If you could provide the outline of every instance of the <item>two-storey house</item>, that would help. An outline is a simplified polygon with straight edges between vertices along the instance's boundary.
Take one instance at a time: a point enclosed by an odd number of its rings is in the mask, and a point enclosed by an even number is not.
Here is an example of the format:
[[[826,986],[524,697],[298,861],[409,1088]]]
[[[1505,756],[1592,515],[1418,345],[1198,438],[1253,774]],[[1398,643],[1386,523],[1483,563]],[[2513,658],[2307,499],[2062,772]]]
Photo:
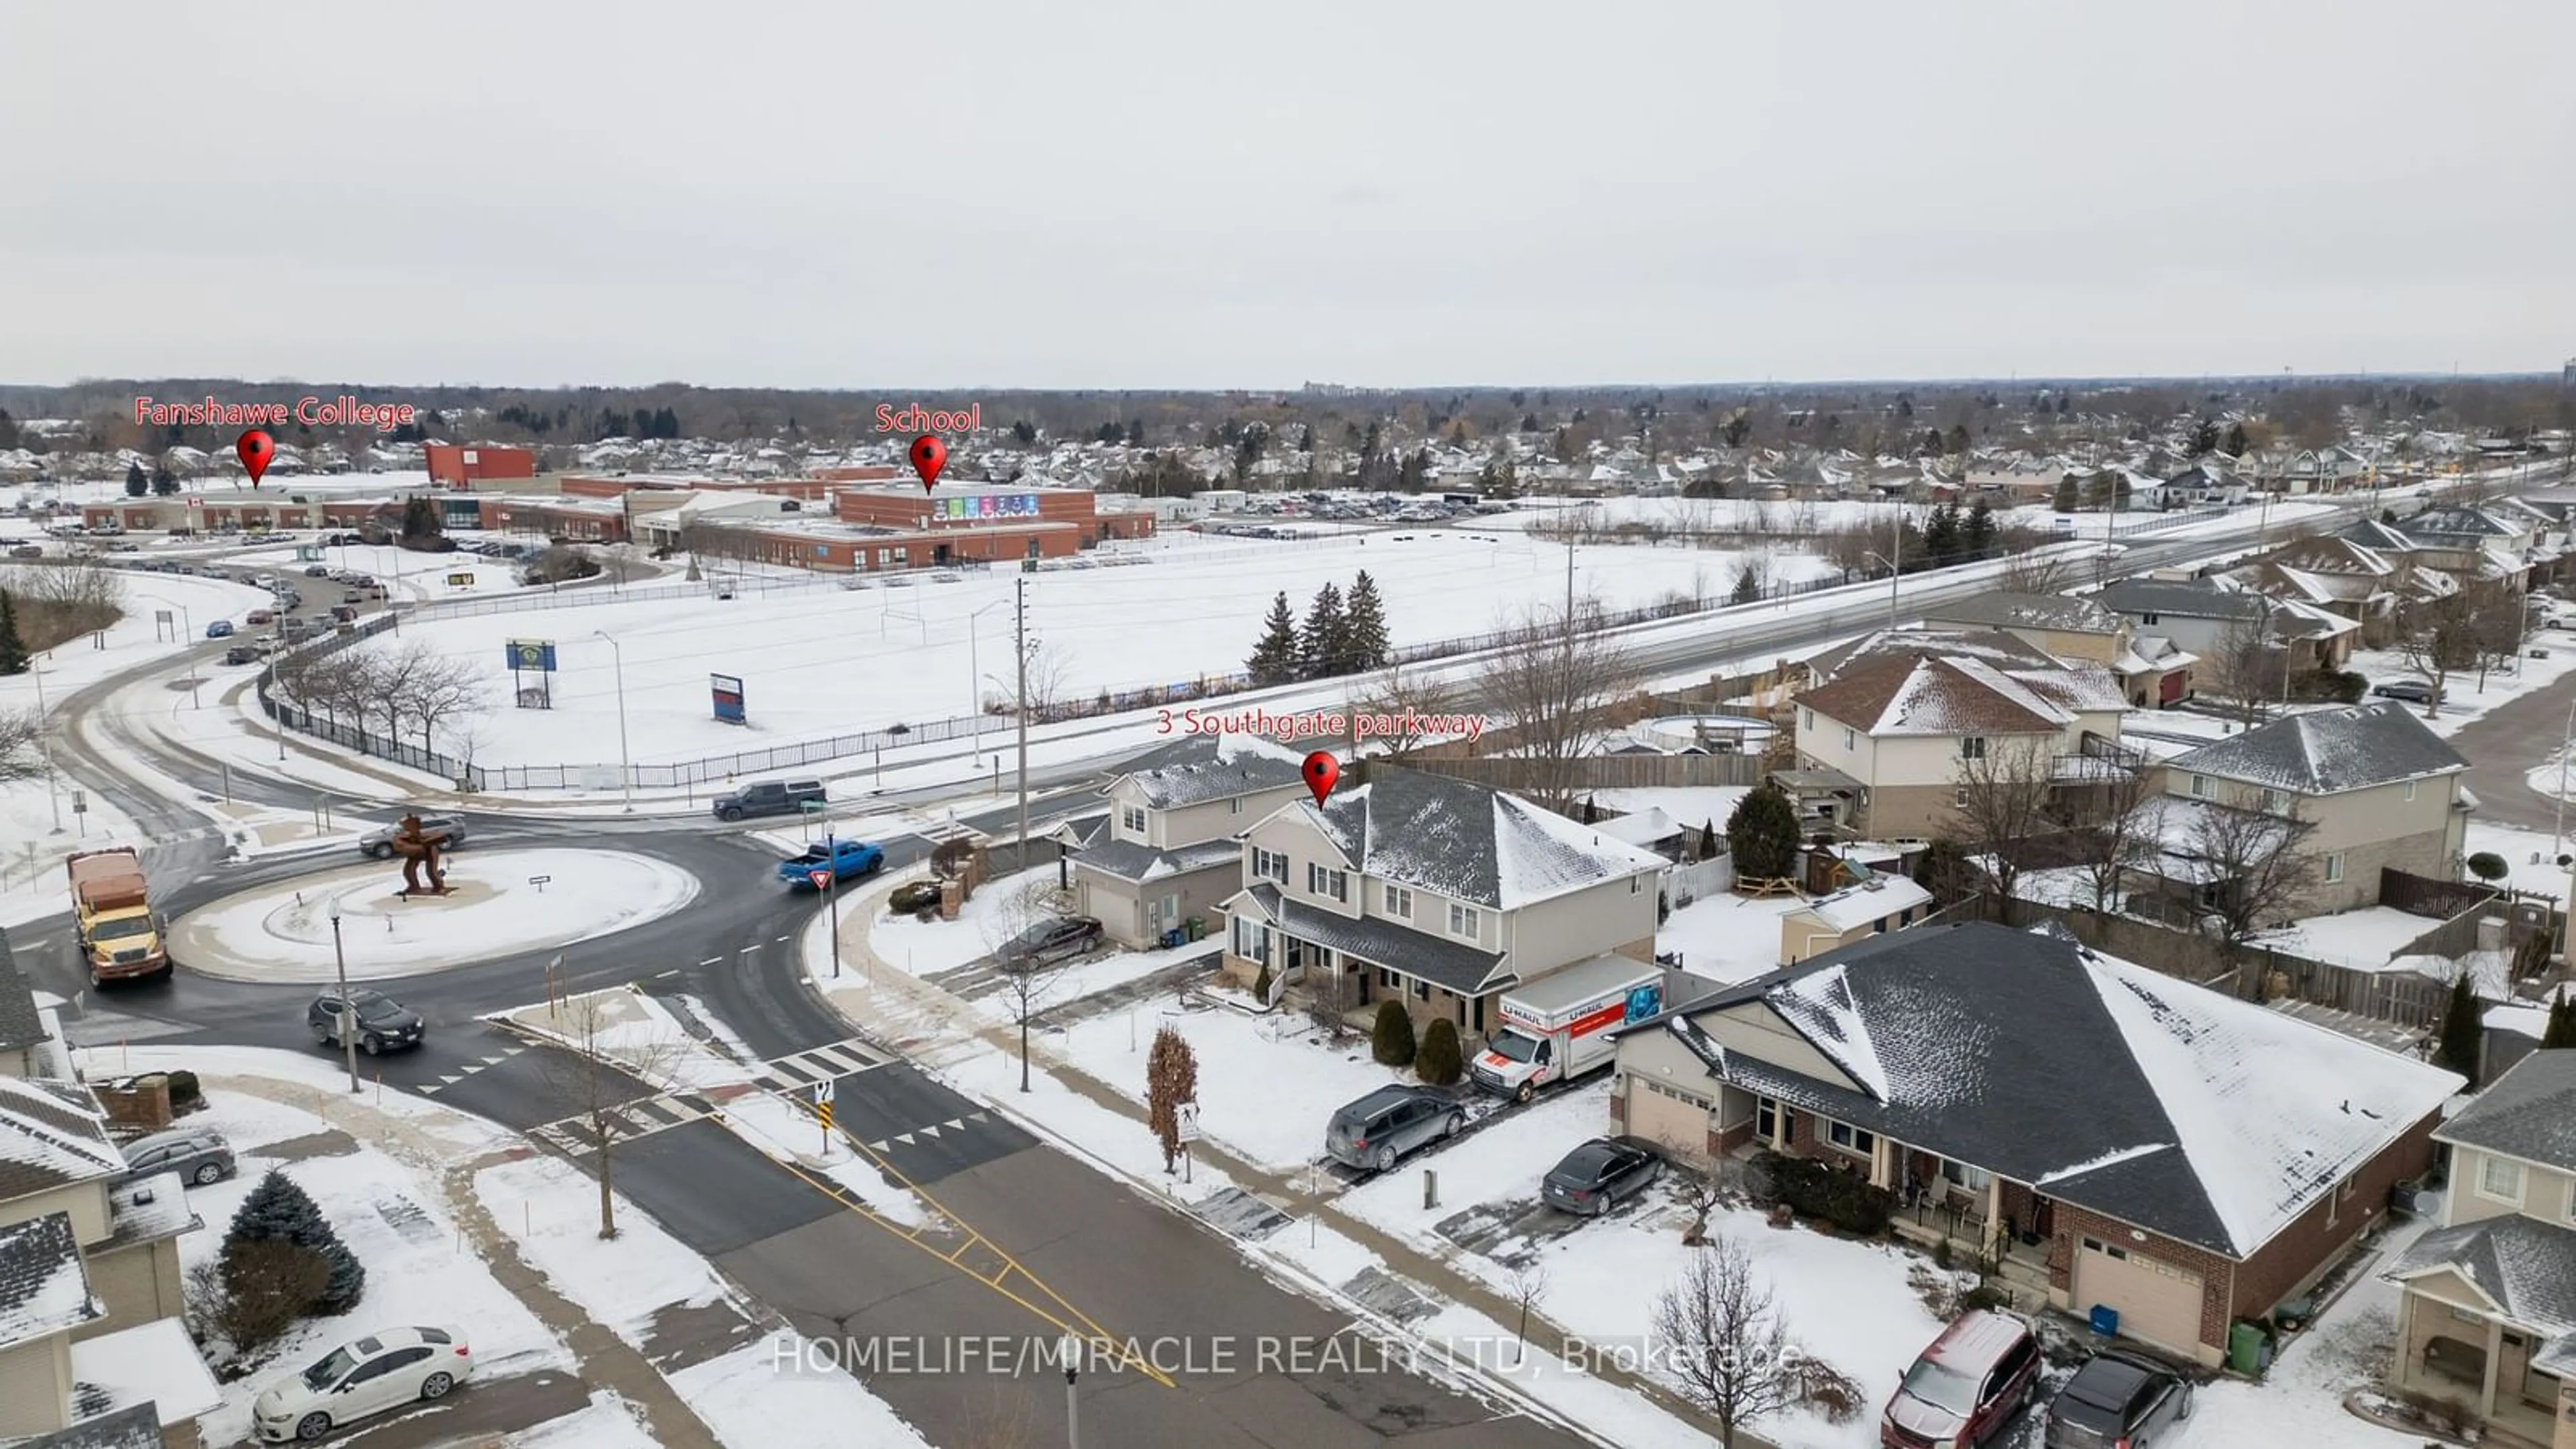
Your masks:
[[[2528,510],[2511,510],[2467,504],[2431,507],[2389,526],[2416,544],[2416,561],[2465,581],[2497,581],[2519,590],[2530,587],[2535,571],[2555,559],[2556,551],[2544,545],[2542,527]]]
[[[2069,666],[2093,665],[2111,670],[2132,708],[2145,709],[2170,705],[2188,697],[2190,668],[2197,658],[2160,635],[2138,632],[2128,621],[2093,599],[2079,596],[1994,591],[1932,608],[1924,614],[1926,625],[1982,628],[2000,631]]]
[[[2162,510],[2232,507],[2245,502],[2251,493],[2251,485],[2216,457],[2203,459],[2165,478],[2154,491],[2154,505]]]
[[[2393,1387],[2458,1404],[2486,1425],[2486,1442],[2554,1449],[2576,1449],[2576,1050],[2551,1050],[2526,1056],[2433,1134],[2451,1153],[2440,1225],[2417,1239],[2384,1276],[2401,1286],[2397,1347],[2389,1375]]]
[[[2066,665],[1995,630],[1954,653],[1942,641],[1955,631],[1925,631],[1933,650],[1919,651],[1891,630],[1873,648],[1847,657],[1827,680],[1793,698],[1799,790],[1809,795],[1831,782],[1849,801],[1835,822],[1882,840],[1956,834],[1968,796],[1962,765],[2010,750],[2039,751],[2069,788],[2090,788],[2107,768],[2135,768],[2136,761],[2119,743],[2120,721],[2130,707],[2116,679],[2100,665]]]
[[[1681,1004],[1659,1017],[1617,1029],[1611,1125],[1695,1163],[1768,1151],[1836,1164],[1888,1194],[1900,1237],[1999,1259],[2002,1281],[2025,1308],[2044,1303],[2086,1318],[2111,1309],[2118,1334],[2209,1365],[2220,1361],[2233,1320],[2261,1315],[2310,1288],[2383,1215],[2393,1186],[2431,1166],[2433,1130],[2461,1077],[2225,994],[2093,953],[2065,935],[1972,923],[1893,931]]]
[[[1447,1017],[1468,1037],[1483,1036],[1502,993],[1572,964],[1613,953],[1652,962],[1663,858],[1486,785],[1370,762],[1360,767],[1364,782],[1337,790],[1321,805],[1302,800],[1260,819],[1240,836],[1240,889],[1228,901],[1224,970],[1250,983],[1267,967],[1276,986],[1355,1006],[1400,999],[1419,1023]]]
[[[1221,904],[1241,887],[1239,836],[1248,826],[1308,793],[1301,774],[1302,756],[1256,736],[1222,734],[1189,736],[1153,751],[1102,789],[1111,807],[1105,819],[1073,836],[1070,877],[1076,912],[1101,920],[1107,937],[1131,948],[1150,948],[1192,917],[1213,920]]]
[[[2295,599],[2273,598],[2231,580],[2214,578],[2143,578],[2115,581],[2093,596],[2102,604],[2130,621],[2140,632],[2157,632],[2202,659],[2229,656],[2247,638],[2286,650],[2293,670],[2341,669],[2348,660],[2361,630],[2360,623]]]
[[[2383,866],[2440,879],[2454,878],[2475,800],[2465,787],[2466,760],[2397,701],[2299,712],[2172,757],[2163,766],[2162,857],[2144,870],[2163,879],[2169,892],[2201,897],[2227,888],[2227,874],[2259,863],[2260,857],[2237,846],[2245,834],[2212,827],[2197,817],[2204,810],[2259,812],[2289,821],[2286,848],[2307,859],[2306,884],[2282,909],[2289,918],[2377,904]]]
[[[2276,600],[2291,600],[2327,610],[2358,624],[2360,644],[2374,648],[2390,642],[2398,611],[2405,603],[2453,594],[2459,585],[2449,575],[2413,564],[2409,552],[2385,553],[2347,536],[2319,535],[2293,541],[2221,575],[2225,579]]]

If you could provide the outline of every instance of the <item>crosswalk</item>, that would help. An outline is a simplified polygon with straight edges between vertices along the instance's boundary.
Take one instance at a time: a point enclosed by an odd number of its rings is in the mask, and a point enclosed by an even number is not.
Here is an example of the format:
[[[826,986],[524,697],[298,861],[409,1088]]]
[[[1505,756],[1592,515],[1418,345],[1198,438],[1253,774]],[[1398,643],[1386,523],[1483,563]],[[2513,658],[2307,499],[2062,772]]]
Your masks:
[[[419,1084],[414,1090],[425,1096],[433,1096],[467,1078],[504,1062],[526,1050],[525,1046],[511,1045],[476,1060],[459,1064],[451,1071],[441,1072],[436,1082]]]
[[[929,1124],[866,1143],[867,1148],[881,1156],[897,1146],[910,1146],[936,1140],[946,1134],[962,1134],[970,1124],[989,1123],[992,1119],[986,1111],[975,1111],[943,1123]]]
[[[612,1139],[624,1143],[706,1118],[714,1114],[713,1105],[692,1093],[638,1099],[604,1111]],[[529,1134],[569,1156],[580,1157],[596,1152],[600,1144],[595,1125],[586,1114],[535,1127]]]
[[[794,1096],[809,1095],[816,1084],[866,1071],[894,1060],[890,1053],[865,1042],[852,1039],[765,1062],[754,1069],[754,1083],[770,1092]]]

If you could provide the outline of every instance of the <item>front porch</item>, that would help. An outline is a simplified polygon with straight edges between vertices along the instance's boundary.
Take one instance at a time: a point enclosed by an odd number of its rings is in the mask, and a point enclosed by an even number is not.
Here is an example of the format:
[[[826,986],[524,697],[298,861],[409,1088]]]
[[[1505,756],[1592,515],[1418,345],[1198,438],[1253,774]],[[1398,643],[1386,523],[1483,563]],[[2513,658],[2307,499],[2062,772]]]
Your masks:
[[[1291,901],[1258,886],[1229,900],[1224,970],[1250,989],[1268,969],[1271,1005],[1293,996],[1322,1006],[1362,1031],[1368,1030],[1381,1003],[1401,1001],[1419,1030],[1435,1019],[1449,1019],[1467,1042],[1483,1038],[1496,999],[1514,981],[1502,968],[1502,957],[1368,918],[1346,918]]]
[[[2400,1298],[2398,1351],[2389,1376],[2391,1387],[2453,1404],[2485,1424],[2489,1440],[2535,1449],[2553,1449],[2562,1413],[2576,1412],[2576,1385],[2542,1365],[2567,1368],[2548,1353],[2549,1337],[2479,1309],[2467,1308],[2411,1286]]]

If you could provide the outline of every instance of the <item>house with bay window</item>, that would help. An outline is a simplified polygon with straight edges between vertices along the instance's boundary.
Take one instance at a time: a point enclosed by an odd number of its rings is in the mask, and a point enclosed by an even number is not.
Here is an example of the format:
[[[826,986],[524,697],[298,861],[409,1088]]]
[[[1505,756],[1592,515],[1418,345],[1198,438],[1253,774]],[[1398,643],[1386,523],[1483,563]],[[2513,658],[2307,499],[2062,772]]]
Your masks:
[[[2025,1305],[2116,1312],[2118,1334],[2207,1365],[2220,1362],[2232,1321],[2265,1313],[2308,1289],[2384,1215],[2392,1187],[2429,1169],[2439,1115],[2461,1077],[2221,993],[2093,953],[2063,935],[1975,923],[1893,931],[1705,996],[1618,1031],[1611,1127],[1697,1162],[1769,1151],[1834,1163],[1888,1196],[1901,1237],[1997,1259],[2003,1284]]]
[[[1355,770],[1364,780],[1336,791],[1320,806],[1302,799],[1261,819],[1240,835],[1240,887],[1223,905],[1228,921],[1222,969],[1248,985],[1268,969],[1274,994],[1291,990],[1361,1010],[1387,998],[1402,1001],[1419,1025],[1445,1017],[1470,1039],[1485,1034],[1501,994],[1564,967],[1612,953],[1652,962],[1664,858],[1488,786],[1369,761]]]
[[[1248,825],[1309,794],[1302,776],[1303,756],[1255,735],[1190,735],[1158,748],[1134,763],[1101,790],[1111,806],[1104,818],[1067,824],[1054,837],[1068,847],[1075,912],[1100,920],[1108,938],[1132,949],[1149,949],[1193,917],[1212,921],[1219,907],[1241,884],[1239,835]]]

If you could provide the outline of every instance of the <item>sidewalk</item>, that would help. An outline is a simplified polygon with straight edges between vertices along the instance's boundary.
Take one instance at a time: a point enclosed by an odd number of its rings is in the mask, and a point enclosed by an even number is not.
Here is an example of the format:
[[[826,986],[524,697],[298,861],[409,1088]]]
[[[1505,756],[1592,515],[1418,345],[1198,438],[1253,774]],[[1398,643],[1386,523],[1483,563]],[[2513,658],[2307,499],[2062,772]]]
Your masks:
[[[206,1076],[203,1086],[267,1099],[320,1116],[352,1135],[436,1171],[443,1209],[469,1235],[497,1282],[567,1345],[576,1358],[576,1375],[584,1389],[613,1391],[640,1411],[655,1444],[693,1449],[722,1449],[721,1442],[646,1358],[555,1290],[521,1255],[514,1241],[494,1222],[474,1188],[475,1176],[486,1168],[533,1155],[535,1149],[522,1145],[484,1153],[459,1163],[452,1151],[405,1117],[380,1111],[348,1096],[269,1078],[226,1074]]]
[[[908,873],[844,903],[840,940],[844,975],[841,985],[817,980],[818,993],[852,1025],[932,1070],[993,1049],[1015,1060],[1021,1045],[1017,1027],[986,1015],[972,1004],[875,956],[869,935],[889,893]],[[1417,1287],[1432,1301],[1457,1304],[1500,1324],[1518,1324],[1521,1303],[1458,1266],[1339,1208],[1333,1193],[1317,1191],[1306,1174],[1283,1175],[1245,1160],[1205,1137],[1192,1148],[1196,1161],[1292,1215],[1306,1215],[1368,1250],[1389,1273]],[[1031,1063],[1078,1097],[1136,1123],[1140,1135],[1149,1130],[1144,1106],[1068,1062],[1039,1039],[1032,1042]],[[1715,1437],[1717,1425],[1656,1380],[1596,1358],[1591,1377],[1644,1398],[1682,1423]],[[1529,1313],[1527,1342],[1535,1351],[1563,1359],[1568,1333],[1538,1311]],[[1157,1199],[1171,1200],[1168,1183],[1128,1173],[1130,1180]],[[1768,1449],[1767,1441],[1746,1430],[1737,1431],[1738,1449]],[[1007,1096],[984,1098],[996,1111],[1010,1112],[1011,1101]],[[1087,1151],[1084,1155],[1105,1171],[1114,1170]]]

